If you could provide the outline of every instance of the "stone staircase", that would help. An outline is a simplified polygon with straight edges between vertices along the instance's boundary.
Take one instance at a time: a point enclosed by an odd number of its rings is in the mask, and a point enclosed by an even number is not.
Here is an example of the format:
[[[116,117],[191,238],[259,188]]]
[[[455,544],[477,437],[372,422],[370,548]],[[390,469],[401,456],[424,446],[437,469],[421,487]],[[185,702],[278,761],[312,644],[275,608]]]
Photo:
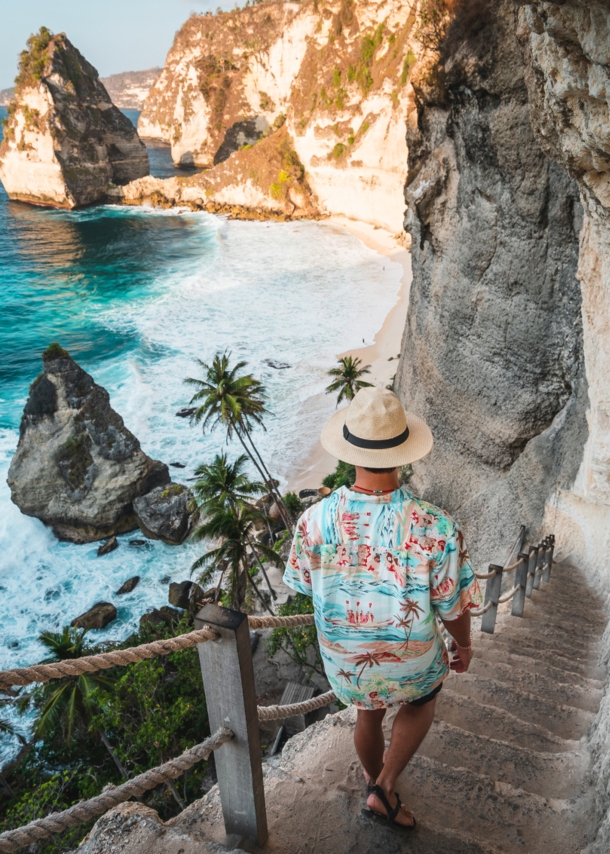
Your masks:
[[[364,782],[352,740],[355,712],[352,708],[324,719],[288,742],[281,756],[264,764],[266,801],[270,835],[263,852],[275,854],[400,854],[576,854],[594,837],[593,793],[588,786],[589,757],[584,738],[600,704],[606,672],[596,664],[600,640],[606,623],[600,600],[575,567],[557,564],[550,581],[528,599],[522,620],[500,612],[494,636],[475,633],[475,658],[467,675],[450,675],[438,697],[436,719],[424,743],[396,787],[419,821],[416,832],[405,837],[370,821],[362,814],[365,798]],[[229,843],[229,847],[256,851],[239,839],[225,840],[219,795],[215,789],[164,826],[139,816],[140,837],[135,832],[134,818],[139,805],[129,805],[129,821],[122,825],[121,840],[131,854],[208,851],[202,844]],[[87,854],[105,854],[103,832],[96,843],[82,849]]]

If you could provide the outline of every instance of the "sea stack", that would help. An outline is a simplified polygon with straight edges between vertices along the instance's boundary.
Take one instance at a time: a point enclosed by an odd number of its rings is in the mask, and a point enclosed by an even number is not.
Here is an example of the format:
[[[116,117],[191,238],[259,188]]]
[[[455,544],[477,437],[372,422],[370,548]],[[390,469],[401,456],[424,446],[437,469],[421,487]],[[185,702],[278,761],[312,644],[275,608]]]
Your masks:
[[[124,184],[150,174],[147,151],[131,122],[112,102],[95,69],[71,43],[65,34],[54,35],[44,27],[28,40],[28,49],[21,53],[14,97],[8,107],[9,114],[0,148],[0,178],[10,198],[41,205],[71,209],[103,201],[110,184]]]
[[[149,457],[142,451],[138,439],[125,427],[122,417],[111,408],[107,391],[96,383],[58,344],[52,344],[43,355],[44,372],[32,383],[21,423],[19,443],[7,475],[13,502],[27,515],[35,517],[50,525],[58,538],[78,543],[91,542],[136,529],[138,525],[133,506],[134,499],[171,482],[167,465]]]

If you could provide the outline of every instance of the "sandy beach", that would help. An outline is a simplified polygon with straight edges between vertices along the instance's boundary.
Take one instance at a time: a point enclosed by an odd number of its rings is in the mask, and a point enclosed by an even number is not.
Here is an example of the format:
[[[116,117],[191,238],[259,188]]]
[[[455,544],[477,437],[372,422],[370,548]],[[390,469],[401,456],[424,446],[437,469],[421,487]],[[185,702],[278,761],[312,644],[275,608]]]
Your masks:
[[[370,374],[366,379],[378,386],[389,385],[396,371],[407,312],[412,275],[410,251],[395,236],[384,230],[365,223],[354,221],[341,217],[333,217],[324,221],[330,227],[346,229],[370,248],[402,265],[403,271],[397,301],[389,313],[371,345],[338,353],[337,359],[349,355],[360,358],[363,364],[372,366]],[[288,490],[297,492],[302,489],[320,487],[323,478],[335,468],[336,460],[327,453],[318,442],[300,466],[295,468],[288,483]]]

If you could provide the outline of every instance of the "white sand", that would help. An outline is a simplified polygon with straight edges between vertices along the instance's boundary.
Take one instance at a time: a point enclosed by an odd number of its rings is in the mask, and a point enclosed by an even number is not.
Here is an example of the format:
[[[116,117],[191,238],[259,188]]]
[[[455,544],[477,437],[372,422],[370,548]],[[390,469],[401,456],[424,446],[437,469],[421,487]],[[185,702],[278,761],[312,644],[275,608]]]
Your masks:
[[[337,359],[349,355],[360,358],[363,365],[371,365],[371,373],[364,378],[378,386],[386,386],[391,382],[397,369],[402,337],[406,321],[410,288],[412,277],[410,252],[397,237],[382,229],[360,222],[341,217],[334,217],[325,221],[335,227],[339,226],[345,228],[369,247],[403,266],[403,272],[398,300],[386,318],[382,327],[377,333],[373,344],[337,354]],[[319,442],[300,466],[293,471],[288,486],[288,490],[297,492],[305,488],[316,488],[320,486],[324,477],[334,470],[337,461],[326,452]]]

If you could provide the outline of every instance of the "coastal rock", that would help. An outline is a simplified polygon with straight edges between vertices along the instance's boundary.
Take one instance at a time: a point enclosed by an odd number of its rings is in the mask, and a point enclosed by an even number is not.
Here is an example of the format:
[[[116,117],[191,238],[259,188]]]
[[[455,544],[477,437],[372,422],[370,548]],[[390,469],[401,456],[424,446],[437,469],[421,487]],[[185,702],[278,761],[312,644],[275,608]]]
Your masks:
[[[118,73],[102,78],[101,82],[110,96],[114,105],[122,110],[134,110],[141,111],[152,86],[156,81],[161,71],[160,66],[144,70]]]
[[[178,545],[183,542],[190,532],[194,516],[190,508],[193,498],[192,493],[181,484],[171,483],[166,485],[157,487],[141,497],[135,498],[133,504],[135,514],[142,532],[151,539],[160,539],[170,545]]]
[[[140,580],[140,576],[137,575],[132,577],[125,581],[121,587],[116,591],[116,595],[124,595],[129,593],[133,591],[138,584]]]
[[[99,602],[94,605],[85,613],[72,620],[71,626],[88,630],[93,629],[102,629],[117,617],[117,609],[113,604],[106,602]]]
[[[10,198],[37,204],[72,209],[104,200],[110,184],[120,185],[147,175],[149,171],[147,151],[130,121],[112,102],[96,71],[63,34],[53,35],[43,27],[39,33],[28,40],[28,50],[22,53],[14,98],[9,105],[9,116],[0,150],[0,178]]]
[[[107,391],[99,385],[58,345],[51,345],[43,355],[43,372],[32,384],[21,422],[19,443],[9,469],[8,479],[12,500],[25,514],[42,520],[61,539],[79,543],[105,539],[114,535],[136,529],[138,524],[133,507],[134,499],[170,482],[169,470],[166,465],[147,456],[141,449],[138,440],[125,426],[122,417],[112,409]]]
[[[173,608],[167,606],[163,606],[159,609],[153,609],[141,616],[139,623],[141,629],[148,624],[155,626],[165,625],[172,626],[178,623],[182,616],[181,612]]]
[[[443,73],[423,64],[414,76],[415,107],[408,120],[409,172],[406,226],[412,237],[413,284],[395,388],[405,405],[428,421],[436,441],[431,455],[414,466],[413,486],[421,495],[457,514],[477,563],[501,558],[525,522],[531,539],[542,525],[546,501],[555,484],[565,488],[574,482],[587,434],[585,411],[587,395],[582,354],[581,293],[576,276],[582,211],[575,182],[545,154],[533,133],[521,52],[516,35],[513,0],[477,4],[477,17],[469,23],[457,20],[447,39]]]
[[[188,580],[181,582],[172,582],[169,587],[168,600],[171,605],[177,608],[186,609],[189,607],[191,590],[194,586],[199,587],[192,582]]]
[[[112,536],[108,541],[98,548],[97,553],[98,556],[103,556],[117,549],[118,547],[118,542],[116,536]]]

